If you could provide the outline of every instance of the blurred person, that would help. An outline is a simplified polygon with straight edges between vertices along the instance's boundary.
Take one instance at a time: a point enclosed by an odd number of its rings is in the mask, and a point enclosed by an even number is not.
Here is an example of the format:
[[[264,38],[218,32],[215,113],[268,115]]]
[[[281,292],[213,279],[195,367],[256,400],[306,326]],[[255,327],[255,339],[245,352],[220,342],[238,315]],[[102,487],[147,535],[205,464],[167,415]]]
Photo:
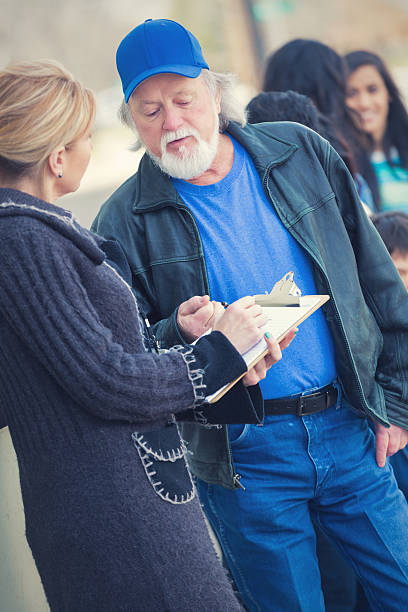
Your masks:
[[[408,290],[408,214],[396,210],[372,215],[371,219],[384,242],[388,250],[396,268],[407,290]],[[399,487],[403,492],[406,498],[408,498],[408,453],[406,448],[390,457],[390,461],[393,466]]]
[[[187,322],[178,305],[193,295],[209,292],[213,300],[230,302],[241,295],[261,293],[291,269],[303,294],[330,293],[328,304],[303,323],[295,340],[262,382],[265,416],[262,426],[238,424],[212,426],[196,423],[182,423],[182,438],[187,441],[189,464],[196,478],[201,501],[247,608],[252,611],[300,610],[317,612],[324,609],[312,516],[336,542],[361,573],[367,592],[379,609],[403,608],[408,596],[408,550],[401,535],[408,530],[408,505],[401,496],[385,457],[406,445],[408,422],[405,382],[408,372],[408,354],[395,354],[408,340],[408,298],[383,243],[362,208],[352,179],[339,155],[315,132],[295,123],[246,124],[244,109],[231,95],[231,77],[211,71],[193,34],[172,20],[148,20],[134,28],[119,44],[116,61],[123,88],[122,119],[135,130],[137,142],[146,148],[138,169],[103,205],[92,227],[106,238],[118,240],[125,251],[132,273],[132,286],[162,347],[171,346],[176,338],[187,343],[198,335],[193,315]],[[376,435],[368,425],[368,416],[376,420]]]
[[[346,164],[354,179],[361,199],[369,208],[373,209],[373,197],[365,179],[362,175],[362,168],[366,169],[365,158],[365,143],[353,122],[352,116],[345,103],[347,80],[347,67],[344,59],[332,48],[316,40],[302,39],[295,39],[286,43],[269,56],[266,63],[263,85],[264,92],[293,90],[310,98],[320,113],[320,121],[331,136],[329,140]],[[370,175],[370,168],[364,173]],[[328,125],[323,122],[326,117]]]
[[[214,331],[192,346],[178,347],[160,354],[149,351],[148,334],[129,283],[132,277],[120,247],[82,228],[68,211],[54,204],[57,199],[78,188],[92,152],[91,133],[95,106],[94,97],[58,63],[44,60],[13,65],[0,71],[0,421],[8,425],[18,461],[26,525],[26,534],[51,610],[94,612],[185,610],[241,610],[214,551],[185,461],[185,450],[173,419],[202,420],[210,413],[222,421],[228,413],[246,415],[243,422],[260,420],[254,413],[263,411],[260,402],[253,404],[243,384],[255,384],[281,355],[276,341],[269,339],[270,354],[223,400],[208,408],[204,396],[247,370],[240,354],[263,336],[260,327],[265,320],[252,297],[243,298],[215,317],[216,305],[206,296],[196,296],[181,306],[187,318],[194,311],[196,324],[209,319]]]
[[[374,172],[366,172],[365,177],[374,196],[375,208],[380,211],[397,210],[408,213],[408,114],[403,102],[401,94],[384,61],[377,55],[368,51],[361,50],[351,52],[345,56],[349,71],[346,101],[349,108],[355,111],[357,124],[370,137],[370,149],[365,155],[367,167],[373,168]]]
[[[310,97],[291,90],[285,91],[265,91],[258,94],[246,105],[247,121],[252,124],[261,122],[292,121],[300,123],[312,129],[329,141],[343,159],[347,166],[349,150],[344,148],[344,141],[337,139],[336,131],[330,120],[318,110]]]
[[[371,220],[382,238],[404,284],[408,291],[408,214],[397,211],[388,211],[371,215]],[[407,447],[388,458],[391,464],[399,487],[408,500],[408,454]],[[354,612],[370,612],[371,608],[360,585],[358,585],[357,598]],[[339,575],[337,572],[337,581]]]
[[[246,107],[247,121],[252,124],[257,123],[275,121],[292,121],[300,123],[320,133],[324,130],[321,121],[321,115],[310,98],[294,91],[289,90],[282,92],[274,92],[276,91],[261,92],[252,98]]]
[[[317,109],[309,97],[290,90],[283,92],[268,91],[260,93],[251,100],[246,107],[247,117],[248,123],[256,123],[270,121],[292,121],[300,123],[312,129],[328,140],[341,157],[347,158],[347,152],[343,149],[342,144],[336,137],[336,134],[328,118],[321,114]],[[364,189],[364,182],[357,177],[357,182],[360,187],[360,197],[364,197],[371,201],[371,195],[369,189]],[[361,202],[366,214],[370,215],[372,211],[363,200]]]
[[[372,215],[371,219],[384,242],[388,250],[402,280],[408,291],[408,213],[394,211],[385,213]]]

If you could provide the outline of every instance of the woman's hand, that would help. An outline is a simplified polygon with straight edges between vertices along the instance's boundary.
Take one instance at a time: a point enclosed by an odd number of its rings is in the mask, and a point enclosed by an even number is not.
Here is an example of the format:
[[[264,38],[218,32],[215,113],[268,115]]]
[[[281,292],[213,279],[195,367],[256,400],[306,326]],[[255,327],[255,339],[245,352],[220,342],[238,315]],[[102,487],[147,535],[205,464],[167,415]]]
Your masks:
[[[269,351],[267,355],[262,359],[252,368],[247,373],[243,378],[243,382],[245,386],[251,386],[257,384],[260,380],[264,379],[269,368],[276,363],[282,358],[282,351],[291,343],[297,332],[297,329],[290,331],[279,343],[273,338],[269,338],[265,336]]]
[[[213,330],[222,332],[241,354],[248,350],[263,337],[262,327],[267,321],[267,317],[262,313],[262,309],[259,305],[255,304],[255,299],[251,296],[246,296],[229,305],[223,312],[221,316],[217,316],[217,311],[213,319]]]

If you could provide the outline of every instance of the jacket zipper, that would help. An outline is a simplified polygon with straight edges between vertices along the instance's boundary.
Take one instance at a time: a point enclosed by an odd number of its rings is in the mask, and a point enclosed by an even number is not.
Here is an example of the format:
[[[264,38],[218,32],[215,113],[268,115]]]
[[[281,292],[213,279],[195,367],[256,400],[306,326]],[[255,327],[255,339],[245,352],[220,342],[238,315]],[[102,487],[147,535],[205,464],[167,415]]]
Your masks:
[[[240,481],[241,477],[241,475],[237,473],[236,472],[233,476],[233,481],[235,488],[239,488],[238,487],[245,491],[246,489],[242,484]]]

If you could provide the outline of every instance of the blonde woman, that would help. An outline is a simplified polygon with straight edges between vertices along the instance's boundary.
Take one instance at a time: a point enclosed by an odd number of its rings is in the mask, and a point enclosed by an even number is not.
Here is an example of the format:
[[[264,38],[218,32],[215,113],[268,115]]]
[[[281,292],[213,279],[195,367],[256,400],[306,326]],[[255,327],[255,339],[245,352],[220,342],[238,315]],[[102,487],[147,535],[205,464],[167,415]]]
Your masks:
[[[175,417],[210,421],[234,418],[234,411],[256,421],[256,388],[237,387],[229,398],[210,408],[203,403],[205,395],[246,370],[240,353],[262,336],[263,317],[251,297],[237,301],[212,323],[214,331],[196,344],[159,354],[149,351],[143,323],[132,290],[105,257],[107,251],[125,277],[130,274],[118,244],[97,237],[78,225],[70,213],[54,204],[58,198],[77,189],[89,161],[95,102],[91,92],[79,84],[61,65],[47,60],[15,65],[0,72],[0,422],[8,424],[18,459],[26,522],[26,533],[51,609],[70,612],[195,610],[236,610],[240,608],[211,546],[185,463],[184,448],[174,424]],[[282,354],[276,342],[268,341],[271,353],[254,373],[246,375],[245,384],[256,383]],[[182,306],[200,313],[204,322],[211,318],[215,307],[207,296],[194,297]]]

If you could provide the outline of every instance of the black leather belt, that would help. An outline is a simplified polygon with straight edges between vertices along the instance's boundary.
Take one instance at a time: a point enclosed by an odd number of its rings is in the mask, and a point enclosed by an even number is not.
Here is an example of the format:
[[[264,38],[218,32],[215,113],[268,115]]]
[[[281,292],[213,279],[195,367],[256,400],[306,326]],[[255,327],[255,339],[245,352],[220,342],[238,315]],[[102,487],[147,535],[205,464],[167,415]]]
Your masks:
[[[265,415],[271,415],[294,414],[299,416],[313,414],[321,411],[335,404],[337,400],[337,389],[332,383],[313,393],[307,395],[292,397],[288,397],[273,399],[268,399],[264,401],[264,411]]]

